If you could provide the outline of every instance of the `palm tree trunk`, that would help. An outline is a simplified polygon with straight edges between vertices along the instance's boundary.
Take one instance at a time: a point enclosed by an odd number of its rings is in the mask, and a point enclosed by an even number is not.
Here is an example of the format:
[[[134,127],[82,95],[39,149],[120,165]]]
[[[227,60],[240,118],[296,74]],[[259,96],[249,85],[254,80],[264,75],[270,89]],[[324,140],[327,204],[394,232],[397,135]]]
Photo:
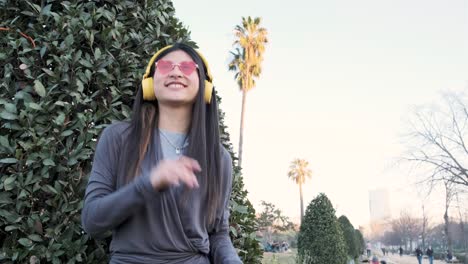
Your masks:
[[[244,122],[245,109],[246,103],[246,98],[247,92],[248,91],[244,90],[242,92],[242,101],[241,118],[240,125],[239,144],[239,149],[238,162],[238,166],[241,167],[242,163],[243,142],[243,138]]]
[[[300,205],[301,215],[300,222],[302,225],[302,223],[304,216],[303,198],[302,184],[300,183],[299,182],[300,196]]]

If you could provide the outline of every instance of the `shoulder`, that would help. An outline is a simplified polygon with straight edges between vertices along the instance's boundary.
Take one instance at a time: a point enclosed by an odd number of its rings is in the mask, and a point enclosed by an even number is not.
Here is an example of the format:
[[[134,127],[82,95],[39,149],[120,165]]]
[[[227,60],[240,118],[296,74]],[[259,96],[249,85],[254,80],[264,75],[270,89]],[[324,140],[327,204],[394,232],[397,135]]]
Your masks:
[[[227,150],[221,143],[220,146],[220,160],[223,165],[227,165],[232,166],[232,160],[231,155]]]
[[[220,146],[220,161],[221,171],[222,185],[229,187],[231,186],[233,178],[233,165],[231,155],[229,151],[221,145]]]
[[[130,123],[126,121],[117,121],[110,124],[105,127],[104,131],[115,133],[125,133],[130,127]]]
[[[130,124],[127,122],[114,122],[114,123],[107,125],[102,131],[99,137],[97,142],[98,148],[107,150],[105,151],[119,152],[123,145],[125,139],[129,132]]]
[[[104,139],[108,140],[117,141],[115,140],[121,141],[124,136],[128,134],[130,126],[130,122],[121,121],[117,121],[119,122],[113,122],[113,123],[106,126],[101,133],[100,139]]]

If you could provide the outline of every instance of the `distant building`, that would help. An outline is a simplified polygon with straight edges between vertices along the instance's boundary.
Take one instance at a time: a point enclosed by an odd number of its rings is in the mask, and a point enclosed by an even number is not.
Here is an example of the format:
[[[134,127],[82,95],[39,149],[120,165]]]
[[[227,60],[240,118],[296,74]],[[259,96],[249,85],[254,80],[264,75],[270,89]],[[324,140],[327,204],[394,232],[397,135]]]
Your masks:
[[[389,197],[389,193],[387,189],[382,188],[369,191],[369,200],[370,218],[371,222],[378,221],[383,221],[387,220],[391,217],[391,213]]]
[[[380,188],[380,189],[369,190],[369,200],[370,220],[369,224],[370,232],[368,238],[374,239],[379,237],[391,229],[389,221],[391,217],[390,201],[389,197],[389,193],[387,189]]]

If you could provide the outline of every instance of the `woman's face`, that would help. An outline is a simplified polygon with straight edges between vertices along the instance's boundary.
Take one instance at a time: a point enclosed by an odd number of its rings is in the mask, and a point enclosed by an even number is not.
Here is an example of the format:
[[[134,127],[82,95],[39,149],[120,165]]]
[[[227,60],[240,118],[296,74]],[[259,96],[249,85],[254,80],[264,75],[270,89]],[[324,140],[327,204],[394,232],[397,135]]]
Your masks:
[[[181,50],[177,50],[167,54],[156,62],[156,69],[153,77],[154,81],[154,91],[159,104],[163,104],[175,106],[186,105],[192,105],[194,102],[199,89],[199,79],[197,66],[191,57],[185,52]]]

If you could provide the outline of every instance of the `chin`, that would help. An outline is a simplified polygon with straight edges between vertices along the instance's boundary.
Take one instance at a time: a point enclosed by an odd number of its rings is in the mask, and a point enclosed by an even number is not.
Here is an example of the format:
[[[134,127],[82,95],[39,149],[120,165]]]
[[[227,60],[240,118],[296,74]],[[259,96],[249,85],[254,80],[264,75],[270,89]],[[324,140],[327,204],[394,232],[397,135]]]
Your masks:
[[[160,104],[169,106],[174,107],[178,107],[191,106],[195,103],[194,102],[193,100],[173,99],[166,99],[164,100],[159,100]]]

